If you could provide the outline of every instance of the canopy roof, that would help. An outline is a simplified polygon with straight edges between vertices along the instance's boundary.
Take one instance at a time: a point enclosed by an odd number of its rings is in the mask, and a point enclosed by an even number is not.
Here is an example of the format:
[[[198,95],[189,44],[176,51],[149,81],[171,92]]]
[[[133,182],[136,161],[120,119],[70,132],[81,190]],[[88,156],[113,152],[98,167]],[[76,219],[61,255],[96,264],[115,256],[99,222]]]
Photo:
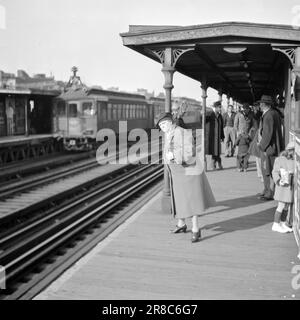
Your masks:
[[[189,26],[184,27],[178,26],[129,26],[129,32],[121,33],[124,45],[158,62],[163,62],[162,50],[169,48],[176,52],[174,57],[178,59],[174,64],[177,71],[200,82],[206,79],[207,85],[242,102],[252,102],[260,98],[263,93],[275,94],[282,91],[283,81],[287,67],[292,66],[294,62],[294,49],[300,45],[300,30],[292,26],[282,25],[264,24],[237,22],[224,22],[219,23]]]

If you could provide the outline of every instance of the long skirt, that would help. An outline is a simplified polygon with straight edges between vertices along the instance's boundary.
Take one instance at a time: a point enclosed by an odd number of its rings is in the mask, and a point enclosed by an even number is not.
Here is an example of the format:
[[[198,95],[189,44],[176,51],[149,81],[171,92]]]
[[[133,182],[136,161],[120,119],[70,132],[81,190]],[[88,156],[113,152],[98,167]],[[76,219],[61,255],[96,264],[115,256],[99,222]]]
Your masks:
[[[208,180],[204,171],[200,170],[193,171],[193,168],[186,168],[179,164],[172,164],[167,165],[169,173],[172,208],[172,214],[178,218],[184,219],[189,217],[203,214],[206,209],[216,205],[216,201]]]

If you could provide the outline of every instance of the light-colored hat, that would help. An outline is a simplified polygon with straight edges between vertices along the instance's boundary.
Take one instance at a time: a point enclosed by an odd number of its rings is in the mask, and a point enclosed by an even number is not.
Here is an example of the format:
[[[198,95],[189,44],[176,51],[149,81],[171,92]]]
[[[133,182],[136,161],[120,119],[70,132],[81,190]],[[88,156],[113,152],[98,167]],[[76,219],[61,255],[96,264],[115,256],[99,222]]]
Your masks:
[[[295,142],[294,141],[290,141],[287,145],[285,149],[288,150],[295,149]]]

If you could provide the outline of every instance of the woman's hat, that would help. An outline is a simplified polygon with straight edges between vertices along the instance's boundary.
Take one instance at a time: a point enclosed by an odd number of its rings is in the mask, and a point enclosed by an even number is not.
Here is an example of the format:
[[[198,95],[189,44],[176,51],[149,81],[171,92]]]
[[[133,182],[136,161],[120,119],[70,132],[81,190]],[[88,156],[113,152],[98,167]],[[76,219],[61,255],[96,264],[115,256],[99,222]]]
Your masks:
[[[162,112],[164,113],[160,113],[157,118],[156,127],[157,128],[159,128],[159,123],[163,120],[168,120],[173,121],[173,117],[171,113],[167,112]]]
[[[287,145],[285,149],[288,150],[295,149],[295,142],[294,141],[290,141]]]

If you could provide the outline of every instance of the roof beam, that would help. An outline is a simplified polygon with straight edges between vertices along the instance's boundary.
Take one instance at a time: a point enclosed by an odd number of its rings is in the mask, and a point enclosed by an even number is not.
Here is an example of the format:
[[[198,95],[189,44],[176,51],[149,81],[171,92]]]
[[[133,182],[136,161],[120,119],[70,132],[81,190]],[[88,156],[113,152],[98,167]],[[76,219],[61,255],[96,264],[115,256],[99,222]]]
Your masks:
[[[237,89],[235,85],[226,75],[221,69],[216,66],[216,65],[199,46],[196,45],[195,50],[196,54],[213,69],[216,73],[220,75],[223,80],[233,88]]]

